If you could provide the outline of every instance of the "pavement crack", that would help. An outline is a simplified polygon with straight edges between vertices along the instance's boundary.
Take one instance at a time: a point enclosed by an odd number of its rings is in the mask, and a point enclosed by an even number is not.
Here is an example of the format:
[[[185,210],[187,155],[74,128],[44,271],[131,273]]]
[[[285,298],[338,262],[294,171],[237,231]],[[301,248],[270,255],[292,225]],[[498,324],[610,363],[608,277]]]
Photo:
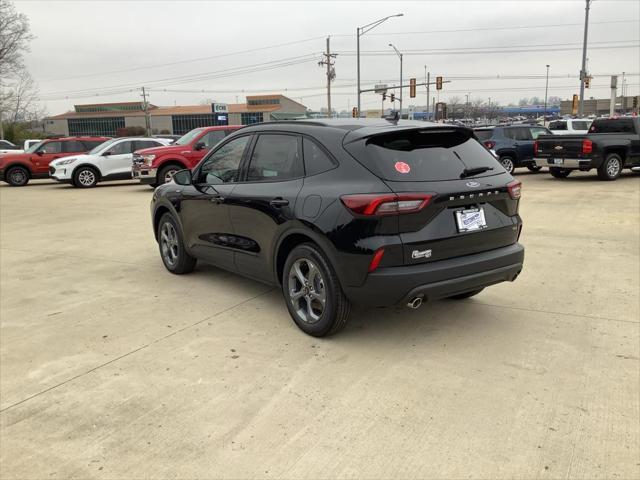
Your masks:
[[[112,364],[122,359],[130,356],[149,347],[161,342],[182,332],[230,311],[266,294],[272,292],[275,288],[269,288],[263,292],[241,301],[214,314],[208,316],[191,324],[187,325],[128,352],[63,381],[5,407],[0,410],[0,414],[42,395],[94,372],[104,367]]]
[[[590,315],[562,312],[544,310],[532,308],[521,307],[505,305],[500,305],[492,304],[476,301],[475,304],[486,306],[507,309],[512,309],[531,312],[551,314],[556,315],[576,317],[607,321],[616,322],[628,323],[633,324],[640,324],[639,321],[620,319]]]

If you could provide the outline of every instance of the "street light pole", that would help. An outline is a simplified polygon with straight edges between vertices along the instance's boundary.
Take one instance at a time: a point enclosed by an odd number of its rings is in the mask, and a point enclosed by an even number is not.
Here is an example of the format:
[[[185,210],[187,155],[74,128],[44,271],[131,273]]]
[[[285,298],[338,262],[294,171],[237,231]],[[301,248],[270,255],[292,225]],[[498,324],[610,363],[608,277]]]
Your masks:
[[[544,109],[543,126],[546,126],[547,106],[548,85],[549,73],[549,69],[550,65],[548,63],[546,66],[546,83],[545,90]]]
[[[399,14],[391,15],[378,20],[366,25],[362,27],[357,27],[357,105],[358,117],[360,116],[361,108],[361,90],[360,67],[360,37],[369,31],[376,27],[390,18],[404,16],[400,12]]]
[[[593,0],[586,0],[585,15],[585,24],[584,29],[583,48],[582,63],[580,75],[580,86],[579,109],[579,116],[581,119],[584,115],[584,98],[585,80],[587,75],[586,68],[587,43],[588,33],[588,24],[590,5]]]
[[[403,93],[403,55],[393,44],[389,43],[389,46],[393,48],[398,56],[400,60],[400,93],[399,97],[400,111],[400,119],[402,119],[402,115]]]

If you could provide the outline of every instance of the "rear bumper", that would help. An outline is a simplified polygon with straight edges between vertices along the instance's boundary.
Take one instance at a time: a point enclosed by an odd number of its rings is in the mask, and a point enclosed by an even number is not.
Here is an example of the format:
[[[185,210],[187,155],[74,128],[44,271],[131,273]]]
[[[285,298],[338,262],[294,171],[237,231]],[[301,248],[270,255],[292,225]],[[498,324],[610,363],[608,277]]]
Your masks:
[[[591,159],[567,158],[535,158],[535,164],[540,167],[562,168],[567,169],[582,169],[587,170],[594,167]],[[563,163],[555,163],[556,160],[561,160]]]
[[[157,168],[146,168],[142,166],[134,165],[132,169],[132,175],[133,179],[138,180],[143,184],[155,184],[157,177]]]
[[[367,279],[361,287],[345,287],[345,293],[352,303],[375,307],[386,307],[405,303],[410,299],[420,296],[426,301],[436,300],[506,281],[514,281],[522,269],[524,258],[524,247],[517,243],[509,246],[481,253],[418,265],[382,268],[368,275]]]

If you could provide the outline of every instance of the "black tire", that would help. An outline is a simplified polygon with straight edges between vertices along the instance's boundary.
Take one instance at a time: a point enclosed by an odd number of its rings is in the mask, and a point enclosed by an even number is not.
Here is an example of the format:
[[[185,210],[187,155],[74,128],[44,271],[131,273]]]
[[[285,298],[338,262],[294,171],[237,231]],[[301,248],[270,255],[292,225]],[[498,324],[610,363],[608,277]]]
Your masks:
[[[598,167],[597,172],[599,179],[607,181],[612,181],[617,179],[620,175],[622,171],[624,164],[620,155],[616,153],[608,154],[602,164]]]
[[[476,295],[483,291],[484,289],[485,288],[482,288],[456,295],[447,298],[458,300],[466,299]]]
[[[351,306],[342,289],[336,274],[323,252],[313,243],[304,243],[294,248],[290,253],[284,265],[282,283],[283,294],[287,308],[296,325],[304,332],[312,336],[321,337],[337,333],[345,326],[350,313]],[[304,283],[301,281],[300,274],[309,281]],[[292,296],[296,293],[300,294],[297,299]]]
[[[165,213],[161,218],[158,224],[157,235],[160,255],[166,269],[170,272],[176,274],[184,274],[189,273],[194,270],[198,260],[188,254],[184,247],[184,243],[181,231],[176,220],[169,213]]]
[[[536,164],[531,164],[527,165],[527,167],[528,170],[534,173],[540,172],[542,168],[541,166],[537,166]]]
[[[90,166],[82,166],[77,168],[74,172],[73,177],[73,186],[80,188],[92,188],[96,186],[98,182],[99,176],[98,171],[94,168]]]
[[[554,167],[553,168],[549,168],[549,172],[554,178],[563,179],[567,178],[571,173],[571,172],[573,170]]]
[[[515,168],[515,161],[513,157],[509,155],[502,155],[504,156],[500,156],[499,161],[506,171],[511,174],[514,172]]]
[[[20,166],[15,166],[8,169],[5,173],[5,181],[11,186],[18,187],[25,186],[29,182],[30,176],[29,170],[27,168]]]
[[[159,170],[157,177],[157,183],[153,188],[158,185],[161,185],[170,181],[173,175],[178,171],[182,169],[179,165],[167,165]]]

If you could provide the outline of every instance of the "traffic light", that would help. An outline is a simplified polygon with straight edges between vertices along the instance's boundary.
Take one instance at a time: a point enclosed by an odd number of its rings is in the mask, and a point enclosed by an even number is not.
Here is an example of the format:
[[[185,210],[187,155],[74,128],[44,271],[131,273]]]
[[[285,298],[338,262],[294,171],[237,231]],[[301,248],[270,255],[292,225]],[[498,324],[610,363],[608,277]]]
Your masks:
[[[638,96],[634,96],[636,97],[633,97],[633,102],[632,100],[633,105],[633,109],[636,109],[638,106]]]
[[[352,116],[353,118],[357,118],[358,116],[358,108],[354,106],[352,109]]]
[[[415,98],[416,96],[416,78],[411,78],[410,81],[410,90],[409,92],[410,98]]]
[[[382,100],[385,101],[387,96],[386,93],[386,92],[382,94]]]
[[[436,79],[436,88],[437,90],[441,90],[442,89],[443,81],[443,77],[441,76],[437,76]]]
[[[395,95],[396,94],[392,93],[390,95],[390,100],[391,102],[395,102]]]
[[[591,78],[590,76],[586,76],[584,82],[585,84],[585,88],[590,88],[590,84]]]

